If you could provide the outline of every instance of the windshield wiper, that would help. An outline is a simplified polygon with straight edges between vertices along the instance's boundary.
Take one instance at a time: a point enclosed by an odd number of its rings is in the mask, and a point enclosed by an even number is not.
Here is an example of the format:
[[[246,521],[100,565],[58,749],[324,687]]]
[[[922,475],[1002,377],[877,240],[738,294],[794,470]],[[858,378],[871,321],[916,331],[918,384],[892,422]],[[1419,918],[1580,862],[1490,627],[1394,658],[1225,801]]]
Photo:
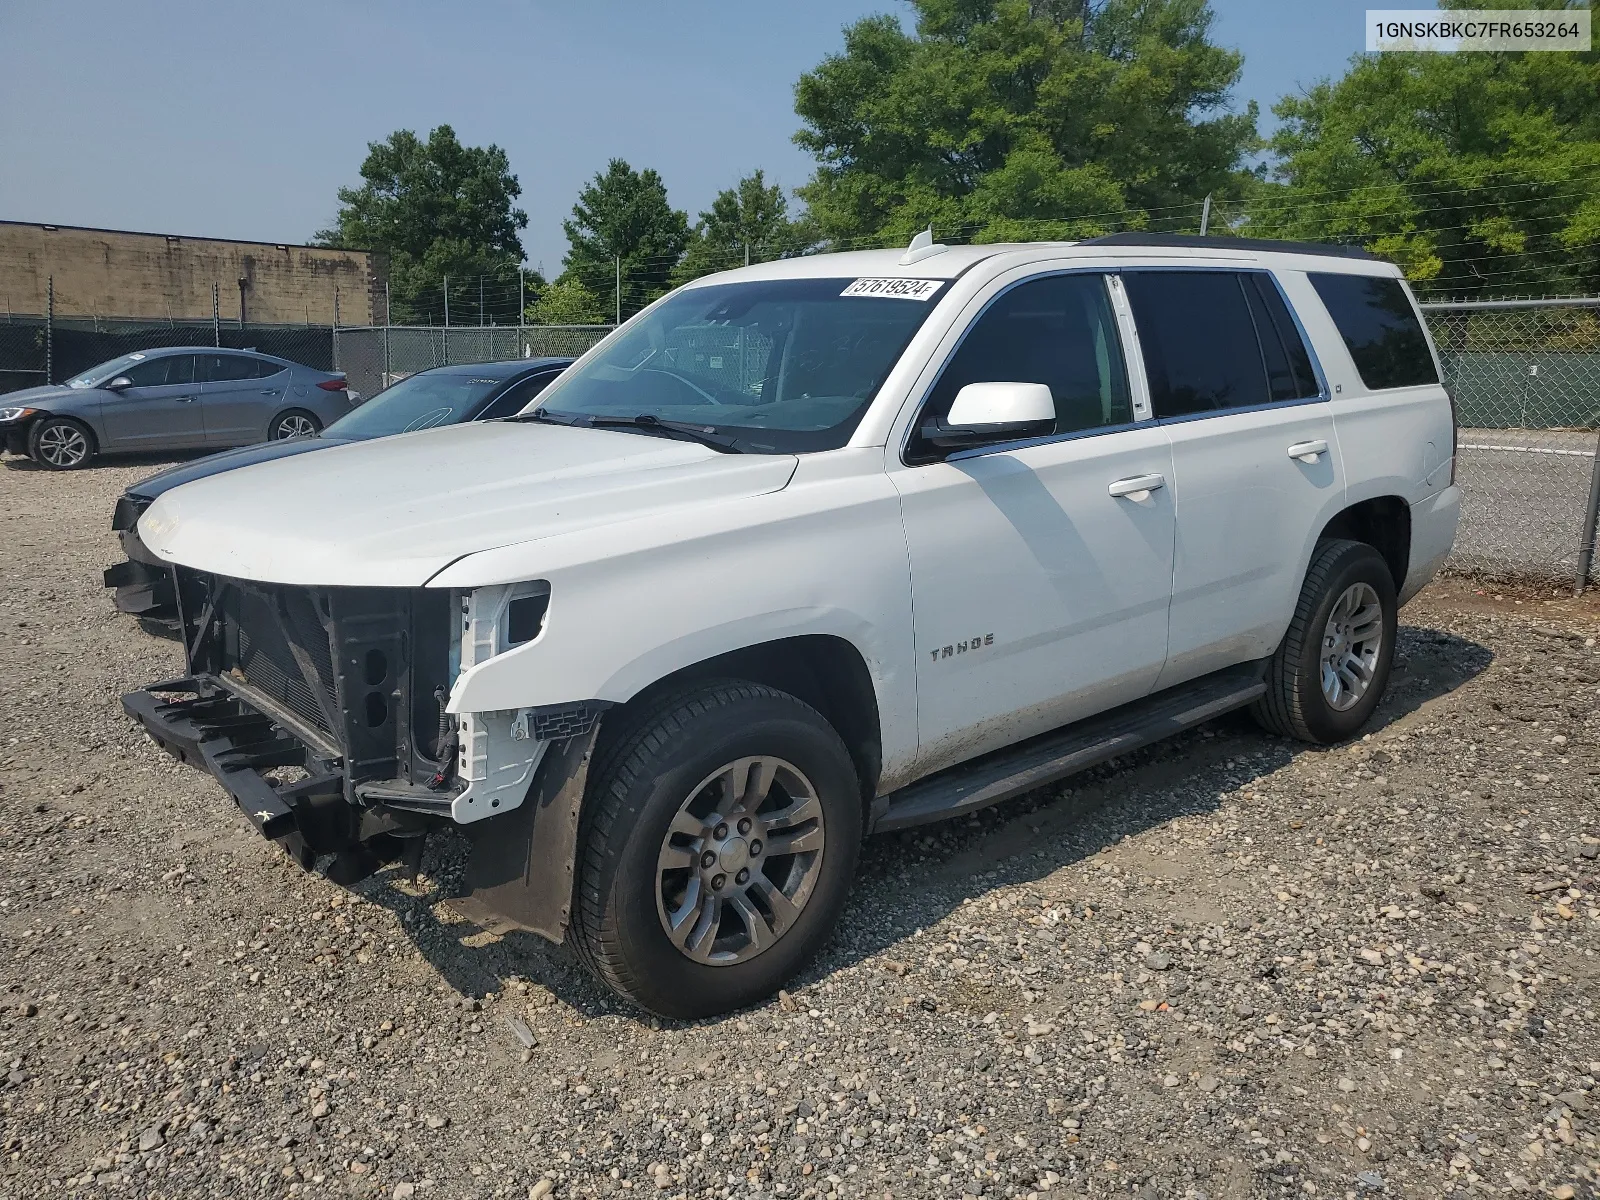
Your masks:
[[[531,411],[514,414],[501,419],[512,422],[543,422],[563,425],[566,426],[574,423],[570,421],[559,419],[542,408],[538,408]]]
[[[724,453],[739,453],[735,439],[718,432],[715,427],[662,419],[651,414],[640,414],[632,417],[597,415],[590,418],[587,423],[590,427],[640,428],[647,430],[661,430],[683,436]]]

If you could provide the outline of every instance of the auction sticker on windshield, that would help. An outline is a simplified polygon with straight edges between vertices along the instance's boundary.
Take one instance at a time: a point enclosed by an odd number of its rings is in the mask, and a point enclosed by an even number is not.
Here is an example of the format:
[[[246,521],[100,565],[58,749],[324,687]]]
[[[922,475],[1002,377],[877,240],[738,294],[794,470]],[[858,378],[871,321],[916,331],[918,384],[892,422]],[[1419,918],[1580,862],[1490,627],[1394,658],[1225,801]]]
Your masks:
[[[926,302],[941,288],[942,280],[903,278],[857,278],[841,292],[841,297],[881,297],[905,299]]]

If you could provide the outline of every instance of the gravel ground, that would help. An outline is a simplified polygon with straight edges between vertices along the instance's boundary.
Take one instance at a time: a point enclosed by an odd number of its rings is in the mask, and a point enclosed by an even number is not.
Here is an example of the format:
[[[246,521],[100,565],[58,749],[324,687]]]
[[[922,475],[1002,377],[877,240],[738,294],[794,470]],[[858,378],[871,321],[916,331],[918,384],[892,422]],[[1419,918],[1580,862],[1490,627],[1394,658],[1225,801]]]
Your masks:
[[[1600,1171],[1596,1125],[1600,750],[1600,606],[1443,581],[1405,611],[1395,686],[1368,739],[1329,751],[1306,750],[1231,719],[968,821],[874,840],[842,931],[811,971],[767,1007],[692,1025],[663,1024],[623,1009],[537,938],[485,936],[451,913],[462,847],[438,838],[415,886],[384,874],[350,893],[299,871],[253,833],[213,781],[166,758],[120,714],[118,693],[179,668],[180,650],[112,613],[98,573],[117,553],[107,525],[113,497],[152,463],[52,476],[9,462],[0,469],[0,1196],[223,1197],[934,1196],[1591,1196]]]

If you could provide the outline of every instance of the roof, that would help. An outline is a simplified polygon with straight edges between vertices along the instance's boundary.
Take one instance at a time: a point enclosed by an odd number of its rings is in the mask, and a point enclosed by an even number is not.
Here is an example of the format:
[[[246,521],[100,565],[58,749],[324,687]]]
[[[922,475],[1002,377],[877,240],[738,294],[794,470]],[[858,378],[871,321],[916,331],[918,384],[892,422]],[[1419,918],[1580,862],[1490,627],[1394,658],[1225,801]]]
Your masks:
[[[908,252],[902,248],[826,253],[772,261],[706,276],[688,286],[769,279],[802,278],[900,278],[953,280],[980,262],[1009,255],[1020,265],[1036,258],[1117,258],[1128,252],[1131,260],[1195,256],[1251,263],[1260,255],[1333,258],[1371,263],[1383,273],[1397,272],[1393,265],[1360,248],[1319,243],[1165,234],[1123,233],[1075,242],[1032,242],[945,246],[910,263],[902,263]]]
[[[467,374],[486,378],[507,379],[524,372],[540,368],[569,365],[575,360],[570,357],[543,357],[478,363],[454,364],[429,369],[430,373],[447,374]]]
[[[1077,246],[1134,246],[1176,249],[1223,249],[1275,253],[1287,253],[1332,256],[1377,261],[1383,261],[1362,247],[1346,245],[1297,241],[1130,231],[1100,236],[1078,242]]]

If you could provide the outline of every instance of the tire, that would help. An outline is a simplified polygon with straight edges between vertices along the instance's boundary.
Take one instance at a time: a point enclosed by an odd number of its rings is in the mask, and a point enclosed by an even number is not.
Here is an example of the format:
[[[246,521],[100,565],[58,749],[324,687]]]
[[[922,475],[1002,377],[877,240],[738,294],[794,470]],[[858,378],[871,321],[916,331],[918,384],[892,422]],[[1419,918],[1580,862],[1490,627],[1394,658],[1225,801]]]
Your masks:
[[[1315,744],[1334,744],[1354,737],[1380,703],[1389,678],[1395,644],[1398,608],[1394,581],[1383,557],[1369,544],[1346,540],[1328,540],[1317,544],[1289,630],[1268,663],[1266,695],[1252,706],[1252,716],[1267,730]],[[1325,654],[1337,662],[1341,670],[1325,669]]]
[[[314,414],[304,409],[294,408],[282,412],[275,416],[269,426],[268,437],[269,441],[284,440],[292,437],[307,436],[320,432],[322,428],[321,423]]]
[[[817,952],[841,914],[863,837],[863,806],[853,761],[836,731],[815,710],[787,693],[744,681],[717,681],[662,696],[605,738],[586,792],[571,937],[579,957],[601,982],[631,1002],[667,1018],[697,1018],[741,1008],[769,997]],[[740,779],[757,800],[741,813],[728,802]],[[765,770],[747,768],[752,759],[767,765]],[[677,943],[668,933],[677,919]]]
[[[68,470],[79,469],[87,465],[94,459],[97,449],[94,433],[84,423],[68,417],[51,416],[38,421],[29,429],[28,456],[40,466],[49,470]]]

